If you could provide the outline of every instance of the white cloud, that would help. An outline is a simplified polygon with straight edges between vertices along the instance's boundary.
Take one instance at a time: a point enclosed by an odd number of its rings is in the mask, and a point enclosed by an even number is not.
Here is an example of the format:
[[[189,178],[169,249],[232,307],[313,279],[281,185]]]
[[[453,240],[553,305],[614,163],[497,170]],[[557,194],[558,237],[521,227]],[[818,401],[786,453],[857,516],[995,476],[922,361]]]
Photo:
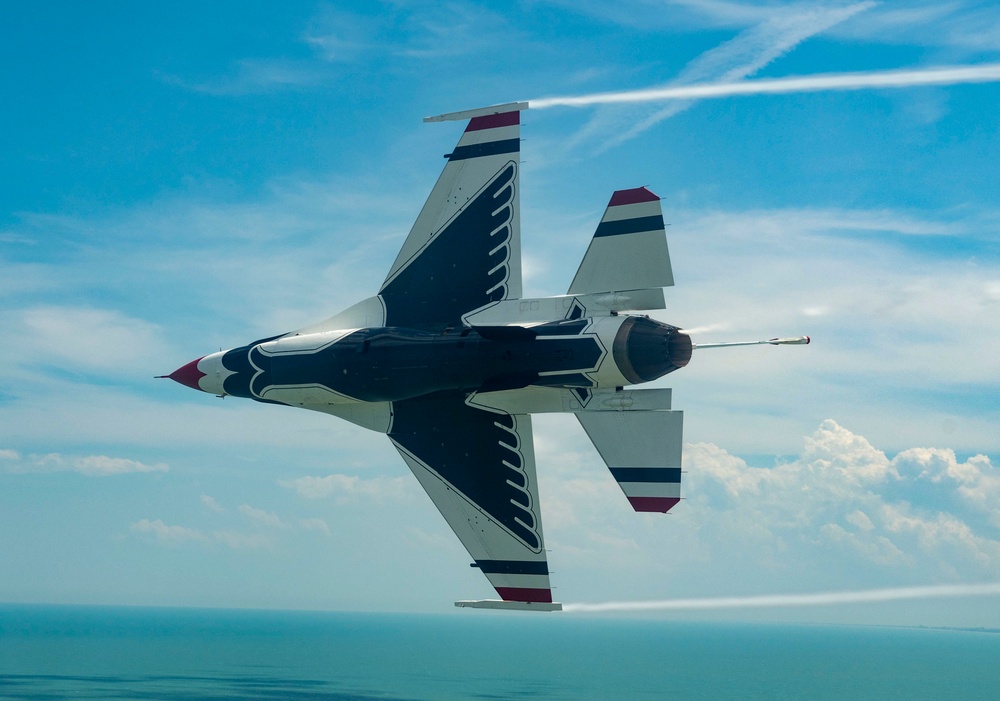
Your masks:
[[[237,550],[268,548],[274,545],[273,538],[266,534],[249,534],[233,530],[219,530],[209,533],[201,530],[178,525],[169,525],[160,519],[142,519],[129,525],[132,532],[151,535],[160,543],[173,546],[187,543],[218,544]]]
[[[984,455],[958,461],[952,452],[912,448],[891,459],[870,442],[829,419],[807,438],[798,458],[770,467],[754,467],[714,444],[685,444],[683,500],[667,517],[623,514],[629,507],[607,474],[588,475],[588,466],[574,468],[578,475],[570,481],[541,473],[548,545],[565,567],[602,561],[621,561],[632,567],[663,569],[663,577],[679,586],[732,581],[743,591],[772,585],[778,576],[789,590],[829,587],[830,581],[859,585],[995,580],[1000,574],[1000,523],[984,518],[984,509],[995,511],[995,500],[971,498],[968,494],[994,494],[1000,472]],[[671,558],[652,566],[650,553],[668,551]]]
[[[918,46],[945,51],[962,56],[984,52],[994,52],[1000,49],[1000,9],[994,3],[966,2],[953,2],[943,3],[932,0],[916,0],[905,3],[882,3],[861,21],[848,23],[831,31],[834,36],[852,41],[868,41],[882,44]]]
[[[328,537],[332,535],[329,527],[325,520],[318,518],[310,518],[306,519],[299,519],[299,527],[307,531],[317,531]]]
[[[839,40],[920,47],[927,49],[966,53],[994,51],[1000,46],[1000,9],[990,2],[940,2],[933,0],[908,0],[904,2],[865,3],[872,6],[864,14],[847,20],[827,30],[829,35]],[[633,0],[611,4],[586,0],[565,3],[566,8],[585,12],[605,20],[643,28],[669,29],[673,31],[697,31],[707,29],[741,29],[762,23],[777,17],[842,10],[850,6],[825,2],[727,2],[715,0]]]
[[[17,347],[18,353],[9,360],[22,364],[50,364],[69,369],[105,372],[131,371],[146,366],[152,358],[160,358],[164,344],[159,327],[143,320],[130,317],[116,310],[69,306],[35,306],[20,310],[12,310],[0,315],[5,334],[16,334],[19,340]]]
[[[254,521],[269,527],[286,528],[287,526],[276,514],[252,507],[247,504],[242,504],[239,508],[239,512]]]
[[[148,464],[133,460],[102,455],[82,456],[67,456],[56,453],[42,454],[31,454],[22,457],[16,450],[0,450],[0,469],[12,473],[77,472],[84,475],[99,477],[131,473],[167,472],[169,468],[165,463]]]
[[[154,520],[142,519],[129,525],[130,529],[139,533],[152,534],[158,541],[168,544],[178,544],[186,542],[209,542],[210,538],[202,532],[195,529],[174,525],[168,525],[159,519]]]
[[[360,477],[341,474],[332,474],[324,477],[307,476],[289,480],[278,481],[281,486],[295,490],[299,495],[309,499],[334,498],[338,500],[348,500],[362,497],[380,500],[387,499],[397,499],[409,497],[413,492],[412,480],[405,477],[377,477],[365,479]]]
[[[224,513],[225,509],[218,503],[216,499],[211,496],[203,493],[200,498],[202,504],[211,511],[218,513]]]

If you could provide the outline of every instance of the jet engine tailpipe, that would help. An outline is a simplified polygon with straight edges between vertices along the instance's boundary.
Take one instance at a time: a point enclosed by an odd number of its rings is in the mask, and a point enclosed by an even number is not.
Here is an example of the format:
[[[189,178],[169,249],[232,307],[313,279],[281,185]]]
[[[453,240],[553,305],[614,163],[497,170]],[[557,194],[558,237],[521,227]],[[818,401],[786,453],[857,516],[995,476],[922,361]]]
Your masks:
[[[687,365],[691,358],[693,347],[689,336],[676,327],[644,317],[633,316],[626,319],[621,326],[615,338],[613,346],[613,357],[624,377],[632,384],[636,384],[650,381]]]

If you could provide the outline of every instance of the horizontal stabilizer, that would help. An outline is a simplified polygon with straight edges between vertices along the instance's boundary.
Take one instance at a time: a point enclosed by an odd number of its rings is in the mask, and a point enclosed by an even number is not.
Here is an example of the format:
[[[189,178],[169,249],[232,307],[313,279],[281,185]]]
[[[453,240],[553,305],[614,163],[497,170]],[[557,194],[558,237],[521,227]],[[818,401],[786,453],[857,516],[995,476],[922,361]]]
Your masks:
[[[567,295],[543,298],[527,298],[502,300],[463,316],[463,323],[470,326],[548,322],[558,319],[574,319],[605,316],[624,311],[639,311],[665,308],[663,289],[658,288],[632,289],[581,295]]]
[[[567,294],[572,295],[665,287],[674,285],[661,208],[660,198],[646,188],[638,188],[629,190],[615,191]]]
[[[680,501],[681,461],[683,430],[683,411],[623,411],[576,413],[577,417],[634,509],[641,512],[666,512]]]
[[[514,610],[537,611],[562,611],[562,604],[558,602],[529,602],[494,600],[461,600],[455,602],[455,607],[489,609]]]

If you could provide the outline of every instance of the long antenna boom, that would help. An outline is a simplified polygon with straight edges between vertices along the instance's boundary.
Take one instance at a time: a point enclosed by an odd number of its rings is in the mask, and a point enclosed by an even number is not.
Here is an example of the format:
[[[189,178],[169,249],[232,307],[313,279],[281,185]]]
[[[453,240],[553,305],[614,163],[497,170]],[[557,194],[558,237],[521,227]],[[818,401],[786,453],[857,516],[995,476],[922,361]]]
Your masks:
[[[728,347],[758,345],[804,345],[809,344],[811,340],[809,336],[800,336],[798,337],[776,338],[765,340],[732,342],[704,343],[692,344],[693,349]]]

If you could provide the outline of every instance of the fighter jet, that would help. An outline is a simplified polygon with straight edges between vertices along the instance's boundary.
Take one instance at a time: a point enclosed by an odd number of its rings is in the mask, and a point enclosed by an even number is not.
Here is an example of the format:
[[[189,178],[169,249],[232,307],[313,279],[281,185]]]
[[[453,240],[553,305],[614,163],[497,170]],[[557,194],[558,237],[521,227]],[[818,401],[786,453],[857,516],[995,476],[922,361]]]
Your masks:
[[[560,611],[552,596],[536,474],[531,414],[568,411],[577,417],[635,512],[666,512],[680,501],[683,413],[672,409],[670,388],[629,389],[687,366],[697,345],[679,328],[650,318],[641,311],[665,309],[663,287],[674,285],[659,196],[644,187],[614,192],[566,295],[523,299],[520,234],[520,115],[528,103],[512,103],[424,119],[428,121],[467,120],[467,125],[377,294],[320,323],[193,360],[165,377],[202,392],[325,412],[387,436],[501,599],[458,601],[456,606]],[[807,336],[760,343],[808,343]]]

